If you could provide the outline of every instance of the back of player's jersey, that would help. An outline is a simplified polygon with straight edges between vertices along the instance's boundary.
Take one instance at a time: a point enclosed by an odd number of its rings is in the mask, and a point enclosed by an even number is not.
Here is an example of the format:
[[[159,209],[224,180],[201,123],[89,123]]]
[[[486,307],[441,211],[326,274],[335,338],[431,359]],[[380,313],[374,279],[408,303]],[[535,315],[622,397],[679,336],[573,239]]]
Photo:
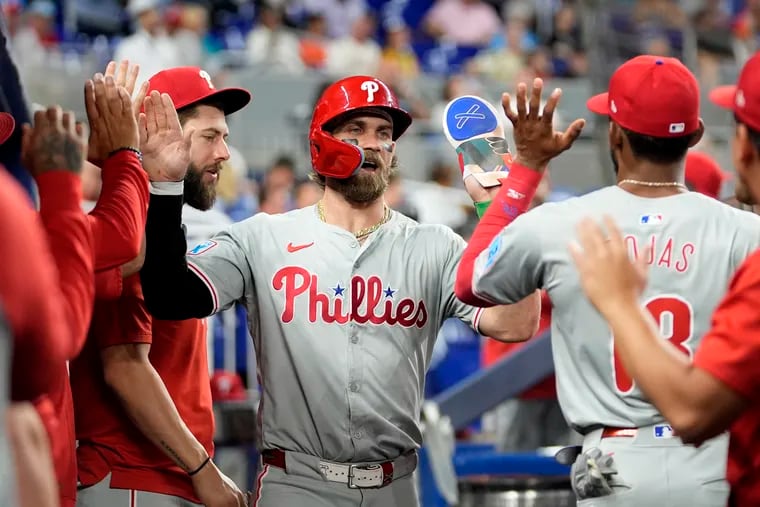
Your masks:
[[[631,257],[644,255],[649,245],[649,282],[641,301],[658,324],[662,335],[685,354],[692,356],[701,339],[710,327],[711,314],[721,299],[736,268],[760,244],[760,217],[735,209],[694,192],[654,199],[635,196],[617,187],[609,187],[582,197],[540,207],[527,215],[536,214],[531,220],[541,237],[541,277],[553,303],[552,328],[554,353],[560,401],[566,416],[576,428],[597,425],[636,427],[662,421],[661,417],[636,386],[615,353],[612,336],[606,323],[582,294],[576,270],[568,254],[568,243],[576,237],[575,225],[584,217],[610,214],[622,229]]]

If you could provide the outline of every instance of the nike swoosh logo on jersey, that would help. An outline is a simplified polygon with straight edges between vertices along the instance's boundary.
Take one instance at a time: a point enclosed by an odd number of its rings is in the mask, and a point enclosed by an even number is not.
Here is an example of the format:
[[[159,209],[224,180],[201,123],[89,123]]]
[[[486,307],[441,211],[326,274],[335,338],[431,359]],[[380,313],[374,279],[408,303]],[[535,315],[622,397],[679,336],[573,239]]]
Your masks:
[[[293,253],[311,246],[314,245],[314,242],[309,243],[300,245],[295,245],[294,246],[292,242],[287,244],[287,250],[289,253]]]

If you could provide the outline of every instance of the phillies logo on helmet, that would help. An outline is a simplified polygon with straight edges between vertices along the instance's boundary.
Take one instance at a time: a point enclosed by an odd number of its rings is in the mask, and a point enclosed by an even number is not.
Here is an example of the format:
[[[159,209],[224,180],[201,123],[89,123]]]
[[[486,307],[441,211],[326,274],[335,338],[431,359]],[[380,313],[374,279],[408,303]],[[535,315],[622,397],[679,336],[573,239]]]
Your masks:
[[[292,321],[296,312],[296,303],[308,306],[308,322],[318,322],[345,324],[349,322],[397,325],[408,328],[412,327],[423,328],[428,320],[428,312],[423,300],[415,301],[410,298],[395,299],[395,291],[389,285],[385,289],[381,279],[374,275],[366,278],[356,275],[351,278],[349,294],[344,295],[345,287],[341,287],[339,282],[332,290],[333,294],[329,295],[318,290],[318,277],[301,266],[286,266],[275,272],[272,281],[272,287],[277,291],[284,291],[285,303],[281,316],[282,322],[287,323]],[[299,313],[303,313],[303,308],[299,308]]]
[[[360,89],[367,92],[367,102],[370,103],[374,102],[374,97],[375,93],[379,90],[379,86],[377,82],[373,81],[365,81],[360,84]]]

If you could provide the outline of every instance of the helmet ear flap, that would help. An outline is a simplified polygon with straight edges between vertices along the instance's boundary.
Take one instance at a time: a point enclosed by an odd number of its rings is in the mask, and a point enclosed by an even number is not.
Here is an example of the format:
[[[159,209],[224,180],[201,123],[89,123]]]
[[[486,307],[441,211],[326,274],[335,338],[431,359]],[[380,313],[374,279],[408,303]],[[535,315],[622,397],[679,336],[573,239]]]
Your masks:
[[[348,178],[357,172],[364,162],[364,151],[358,146],[335,138],[320,129],[314,129],[311,134],[310,150],[314,168],[318,174],[328,177],[343,179]]]

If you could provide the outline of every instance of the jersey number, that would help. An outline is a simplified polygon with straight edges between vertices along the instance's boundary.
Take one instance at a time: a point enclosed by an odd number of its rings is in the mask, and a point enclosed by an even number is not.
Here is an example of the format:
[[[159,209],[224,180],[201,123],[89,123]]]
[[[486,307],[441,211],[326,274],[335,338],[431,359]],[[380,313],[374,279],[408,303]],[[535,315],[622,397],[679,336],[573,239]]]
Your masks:
[[[650,299],[645,306],[657,323],[661,334],[679,350],[690,357],[692,352],[685,344],[692,337],[693,315],[691,305],[686,301],[676,296],[664,296]],[[615,347],[613,337],[613,376],[617,389],[623,394],[629,394],[635,386],[633,380],[625,369]]]

